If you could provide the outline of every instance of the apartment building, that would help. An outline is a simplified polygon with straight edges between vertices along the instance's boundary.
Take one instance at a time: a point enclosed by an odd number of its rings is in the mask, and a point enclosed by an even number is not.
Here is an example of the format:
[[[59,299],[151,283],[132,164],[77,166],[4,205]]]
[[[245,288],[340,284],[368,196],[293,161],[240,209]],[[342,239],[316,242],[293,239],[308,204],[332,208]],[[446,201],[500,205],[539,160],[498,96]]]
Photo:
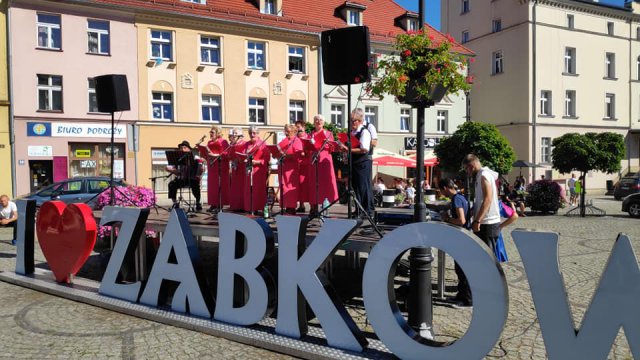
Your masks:
[[[14,158],[16,195],[24,194],[59,180],[82,175],[110,175],[110,157],[111,115],[98,112],[93,78],[98,75],[117,73],[126,75],[131,83],[135,85],[137,77],[136,33],[132,14],[114,9],[106,9],[49,1],[18,1],[12,1],[8,12],[10,21],[9,30],[11,61],[11,74],[13,125],[15,139]],[[117,121],[114,152],[114,176],[135,183],[135,166],[132,149],[127,146],[127,124],[132,124],[138,117],[137,88],[130,85],[131,110],[116,114]]]
[[[534,162],[543,167],[528,170],[529,178],[539,178],[541,174],[554,179],[568,178],[569,174],[560,174],[551,168],[552,139],[567,133],[614,132],[625,136],[626,151],[621,172],[638,171],[640,147],[640,5],[637,1],[627,2],[624,7],[611,6],[596,1],[554,0],[522,1],[487,0],[443,0],[441,10],[442,28],[453,35],[477,54],[476,61],[469,70],[476,80],[470,94],[471,120],[494,123],[510,141],[516,152],[518,158]],[[615,180],[619,174],[588,173],[587,188],[604,189],[607,180]]]

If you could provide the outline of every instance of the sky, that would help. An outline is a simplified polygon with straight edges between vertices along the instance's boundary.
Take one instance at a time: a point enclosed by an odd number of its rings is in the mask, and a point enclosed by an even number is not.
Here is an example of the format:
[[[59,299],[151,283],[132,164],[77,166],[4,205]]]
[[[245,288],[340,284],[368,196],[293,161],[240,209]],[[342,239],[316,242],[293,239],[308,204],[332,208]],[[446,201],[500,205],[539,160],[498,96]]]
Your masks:
[[[425,12],[426,22],[437,29],[440,29],[440,0],[424,0],[426,5]],[[407,9],[413,11],[418,12],[419,2],[420,0],[393,0],[397,3]],[[601,0],[602,3],[611,4],[621,6],[623,5],[624,0]],[[455,0],[447,0],[450,1],[457,1]]]

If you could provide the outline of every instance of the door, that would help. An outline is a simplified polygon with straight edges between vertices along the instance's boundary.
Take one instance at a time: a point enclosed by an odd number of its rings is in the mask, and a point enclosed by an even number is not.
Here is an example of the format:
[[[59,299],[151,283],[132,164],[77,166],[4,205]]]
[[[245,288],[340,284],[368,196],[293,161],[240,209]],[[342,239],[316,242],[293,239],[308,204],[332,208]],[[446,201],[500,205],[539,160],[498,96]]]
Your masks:
[[[29,166],[30,174],[29,179],[31,192],[37,191],[53,183],[53,160],[29,160]]]

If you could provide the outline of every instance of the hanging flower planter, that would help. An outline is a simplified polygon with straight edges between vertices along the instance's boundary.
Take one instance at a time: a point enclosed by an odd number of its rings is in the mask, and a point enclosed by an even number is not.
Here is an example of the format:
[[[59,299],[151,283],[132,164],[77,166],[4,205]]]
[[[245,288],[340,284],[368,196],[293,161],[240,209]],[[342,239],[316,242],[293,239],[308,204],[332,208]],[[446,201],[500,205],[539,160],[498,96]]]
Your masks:
[[[382,98],[388,94],[394,96],[401,102],[415,106],[430,106],[440,101],[446,94],[470,90],[471,77],[467,77],[464,73],[469,61],[464,55],[451,52],[451,48],[454,42],[452,37],[448,36],[440,41],[436,41],[434,36],[420,30],[398,35],[396,39],[395,50],[391,55],[379,61],[376,69],[377,75],[365,88],[370,94]]]

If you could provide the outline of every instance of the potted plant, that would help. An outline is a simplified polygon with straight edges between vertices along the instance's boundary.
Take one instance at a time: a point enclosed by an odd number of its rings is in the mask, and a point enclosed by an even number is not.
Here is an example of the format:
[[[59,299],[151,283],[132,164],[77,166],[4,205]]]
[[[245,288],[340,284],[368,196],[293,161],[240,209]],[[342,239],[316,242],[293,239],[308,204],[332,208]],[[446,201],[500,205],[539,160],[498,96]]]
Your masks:
[[[418,30],[400,34],[396,37],[395,51],[378,61],[373,79],[365,88],[372,95],[383,98],[386,93],[395,96],[399,101],[412,105],[432,105],[440,100],[448,93],[454,93],[460,91],[468,91],[473,80],[471,76],[466,76],[464,71],[473,59],[469,59],[464,55],[450,51],[455,40],[449,35],[437,41],[433,34]]]

